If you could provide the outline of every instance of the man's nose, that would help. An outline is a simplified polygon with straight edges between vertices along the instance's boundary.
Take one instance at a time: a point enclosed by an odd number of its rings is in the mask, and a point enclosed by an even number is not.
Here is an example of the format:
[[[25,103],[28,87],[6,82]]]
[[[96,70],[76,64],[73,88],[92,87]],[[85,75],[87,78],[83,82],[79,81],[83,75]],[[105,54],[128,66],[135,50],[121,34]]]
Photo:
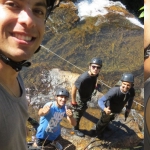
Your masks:
[[[30,11],[32,10],[28,8],[25,10],[20,11],[19,17],[18,18],[18,22],[21,24],[23,24],[27,26],[28,27],[32,27],[36,25],[34,15],[32,11]]]

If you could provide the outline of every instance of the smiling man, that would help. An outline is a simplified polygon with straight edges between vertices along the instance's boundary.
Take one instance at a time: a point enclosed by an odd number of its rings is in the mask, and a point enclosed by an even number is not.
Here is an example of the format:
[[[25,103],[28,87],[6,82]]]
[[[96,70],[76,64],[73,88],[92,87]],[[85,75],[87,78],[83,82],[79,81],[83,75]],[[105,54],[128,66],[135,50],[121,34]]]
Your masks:
[[[97,78],[99,74],[102,67],[102,60],[99,58],[93,58],[90,63],[89,66],[89,71],[85,72],[86,73],[81,74],[75,82],[75,83],[72,88],[72,104],[74,108],[74,117],[76,118],[77,124],[74,128],[74,131],[77,136],[84,137],[84,133],[81,132],[79,128],[79,124],[80,120],[87,108],[87,102],[91,100],[92,94],[94,90],[97,86]],[[78,90],[79,97],[77,96],[77,92]]]
[[[121,86],[117,87],[114,87],[109,90],[103,97],[98,100],[98,104],[102,111],[100,120],[97,122],[96,127],[97,136],[102,137],[102,134],[105,129],[110,129],[108,126],[109,122],[113,120],[114,119],[116,114],[120,113],[125,105],[126,105],[125,119],[126,121],[126,117],[127,118],[131,108],[135,94],[135,91],[133,87],[134,83],[134,78],[133,74],[129,73],[124,73],[121,78]],[[126,104],[127,102],[127,106]]]
[[[30,67],[30,63],[25,60],[31,58],[34,53],[39,50],[40,44],[43,38],[45,26],[45,21],[53,7],[54,0],[0,0],[0,150],[27,150],[26,141],[26,121],[28,117],[27,108],[27,104],[24,85],[19,73],[23,66]]]
[[[41,117],[40,120],[40,124],[37,130],[36,139],[37,137],[36,143],[38,146],[42,146],[42,145],[46,146],[50,144],[55,146],[55,148],[59,150],[63,149],[61,145],[60,145],[58,141],[60,136],[61,132],[60,122],[62,121],[63,117],[67,117],[67,119],[72,126],[76,125],[76,121],[73,117],[72,111],[65,106],[69,96],[69,92],[65,89],[63,88],[59,88],[61,89],[57,89],[56,94],[56,101],[46,103],[43,108],[40,109],[38,113]]]

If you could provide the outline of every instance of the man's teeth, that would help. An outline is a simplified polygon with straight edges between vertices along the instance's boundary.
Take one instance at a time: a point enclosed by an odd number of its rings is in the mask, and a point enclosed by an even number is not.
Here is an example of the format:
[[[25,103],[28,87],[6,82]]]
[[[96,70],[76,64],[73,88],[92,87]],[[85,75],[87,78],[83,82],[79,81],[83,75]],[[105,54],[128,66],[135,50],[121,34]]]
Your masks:
[[[17,34],[15,34],[15,37],[18,39],[26,41],[31,41],[32,39],[32,37],[23,35]]]

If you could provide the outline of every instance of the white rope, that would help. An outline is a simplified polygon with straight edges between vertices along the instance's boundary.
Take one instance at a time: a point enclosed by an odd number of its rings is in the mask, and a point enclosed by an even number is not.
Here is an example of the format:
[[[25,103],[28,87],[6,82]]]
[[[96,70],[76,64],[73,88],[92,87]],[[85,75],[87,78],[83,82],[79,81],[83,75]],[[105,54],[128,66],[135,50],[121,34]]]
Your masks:
[[[42,45],[40,46],[42,47],[47,50],[47,51],[52,53],[61,59],[65,61],[73,66],[83,72],[85,72],[85,71],[73,64],[62,57],[55,53],[49,49]],[[106,84],[101,80],[97,80],[100,82],[104,85],[109,88],[112,88],[108,85]],[[137,106],[137,104],[141,106],[141,107],[145,107],[143,105],[139,103],[134,100],[133,100],[136,104]]]

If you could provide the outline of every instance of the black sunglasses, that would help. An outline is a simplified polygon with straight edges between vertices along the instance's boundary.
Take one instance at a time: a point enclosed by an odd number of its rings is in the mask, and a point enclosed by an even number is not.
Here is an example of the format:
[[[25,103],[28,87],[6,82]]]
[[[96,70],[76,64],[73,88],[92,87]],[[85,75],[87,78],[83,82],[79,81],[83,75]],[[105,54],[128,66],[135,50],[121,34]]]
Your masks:
[[[94,69],[96,68],[99,69],[102,67],[98,66],[92,66],[94,65],[90,66]]]

